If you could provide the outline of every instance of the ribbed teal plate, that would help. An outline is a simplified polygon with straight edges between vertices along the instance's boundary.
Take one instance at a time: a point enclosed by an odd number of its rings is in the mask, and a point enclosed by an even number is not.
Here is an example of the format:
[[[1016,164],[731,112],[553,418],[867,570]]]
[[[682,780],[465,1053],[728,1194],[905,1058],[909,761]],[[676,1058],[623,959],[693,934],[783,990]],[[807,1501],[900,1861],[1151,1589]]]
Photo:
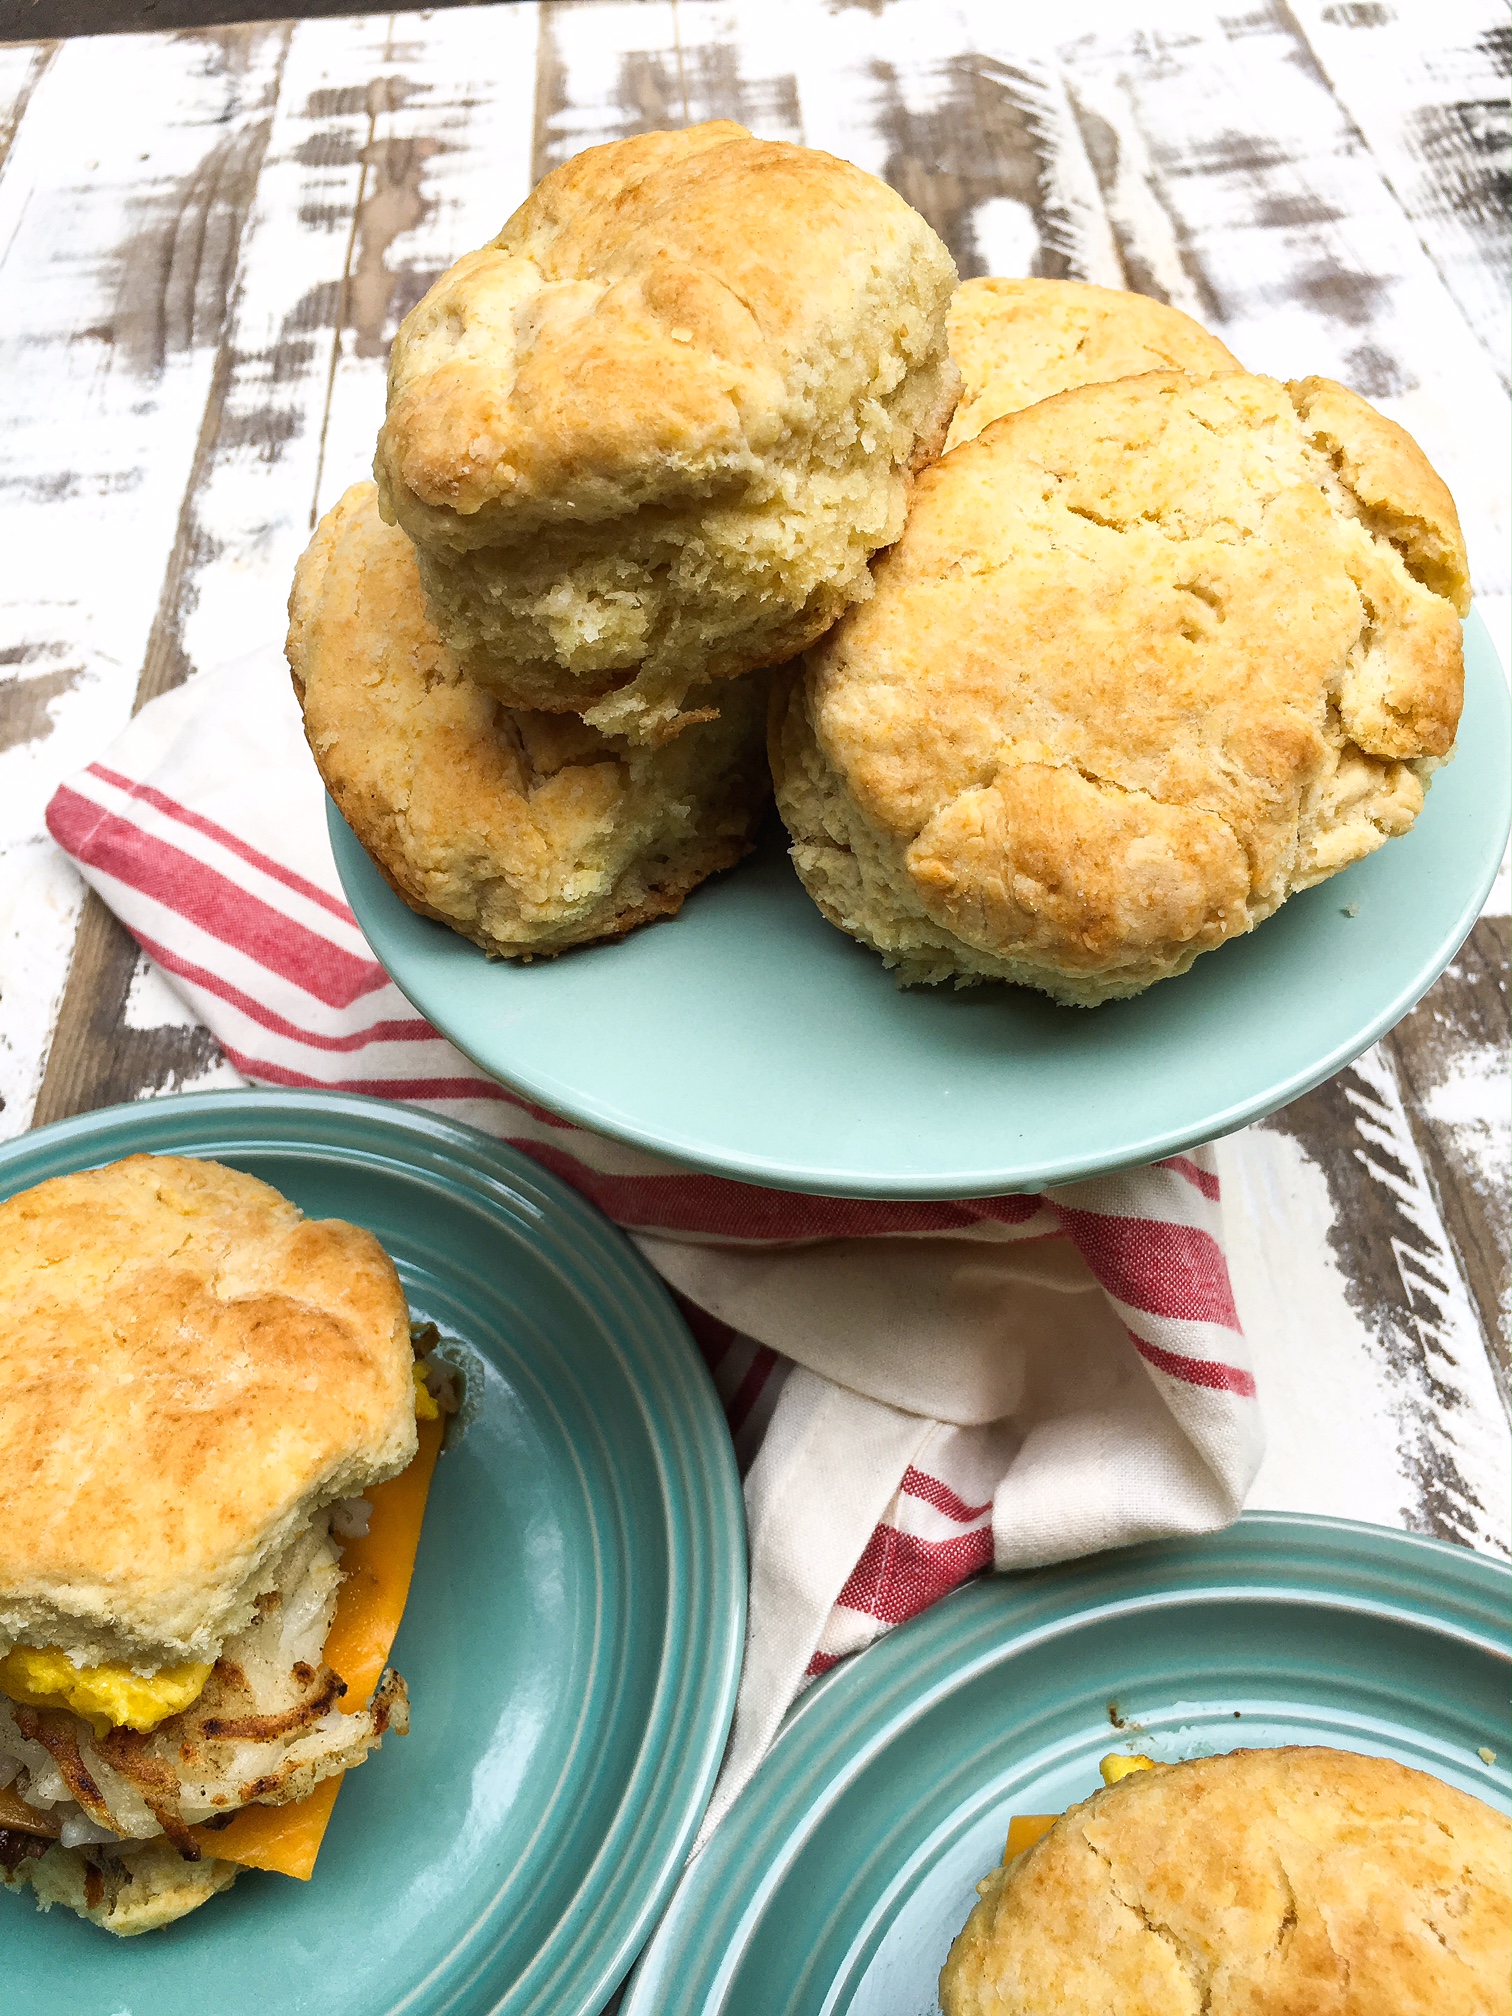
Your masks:
[[[683,1880],[636,1974],[621,2016],[932,2016],[938,1971],[974,1900],[974,1884],[998,1861],[1012,1814],[1055,1812],[1099,1786],[1098,1760],[1112,1749],[1139,1750],[1169,1761],[1241,1747],[1313,1742],[1401,1759],[1507,1810],[1509,1572],[1505,1563],[1388,1529],[1282,1514],[1254,1514],[1210,1540],[1153,1544],[1038,1574],[986,1578],[950,1597],[815,1685],[793,1712],[759,1772]]]
[[[1226,1133],[1292,1100],[1361,1053],[1417,1002],[1462,945],[1493,881],[1508,834],[1507,681],[1476,615],[1466,625],[1467,693],[1456,758],[1436,778],[1415,829],[1321,886],[1294,898],[1254,932],[1200,958],[1187,975],[1094,1011],[1059,1008],[1026,988],[897,988],[880,960],[826,923],[796,880],[775,825],[753,860],[695,892],[680,915],[622,941],[523,966],[491,961],[448,928],[413,914],[387,886],[334,810],[330,826],[342,883],[376,955],[417,1008],[487,1072],[578,1123],[714,1173],[811,1193],[915,1199],[1029,1190],[1155,1159]]]
[[[417,1315],[436,1321],[466,1370],[467,1403],[438,1464],[411,1597],[393,1656],[411,1690],[413,1726],[347,1778],[311,1882],[254,1873],[174,1927],[122,1943],[59,1909],[41,1916],[27,1896],[0,1895],[0,2007],[48,2016],[591,2016],[626,1972],[676,1879],[711,1788],[732,1713],[744,1632],[744,1518],[730,1441],[707,1373],[664,1288],[616,1230],[553,1177],[472,1129],[405,1108],[334,1095],[230,1092],[153,1101],[71,1119],[0,1149],[0,1195],[140,1150],[217,1158],[268,1180],[313,1215],[341,1215],[370,1228],[395,1257]]]

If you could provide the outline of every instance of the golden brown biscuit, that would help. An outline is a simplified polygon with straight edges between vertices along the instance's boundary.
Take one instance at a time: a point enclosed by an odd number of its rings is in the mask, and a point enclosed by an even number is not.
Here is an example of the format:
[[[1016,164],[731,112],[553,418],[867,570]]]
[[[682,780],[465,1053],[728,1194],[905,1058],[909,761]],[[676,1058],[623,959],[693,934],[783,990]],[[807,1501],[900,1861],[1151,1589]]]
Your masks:
[[[288,651],[311,749],[336,804],[386,878],[410,907],[452,926],[492,955],[529,958],[620,935],[641,923],[677,912],[690,889],[747,853],[771,791],[763,744],[767,681],[760,675],[719,684],[713,714],[655,750],[610,740],[574,716],[512,709],[467,677],[428,621],[410,540],[379,519],[374,485],[355,485],[323,519],[295,577]]]
[[[1204,381],[1156,373],[1069,391],[995,422],[921,476],[905,535],[876,567],[877,592],[809,654],[804,673],[773,703],[772,762],[797,871],[829,920],[882,952],[904,981],[1008,979],[1082,1006],[1142,991],[1413,824],[1431,768],[1452,749],[1461,703],[1466,564],[1452,499],[1408,435],[1346,389],[1316,378],[1291,385],[1236,373]]]
[[[1141,294],[1065,280],[981,278],[962,283],[952,300],[946,323],[951,354],[961,373],[961,394],[946,442],[947,450],[976,437],[991,421],[1066,390],[1153,371],[1176,370],[1196,379],[1243,368],[1218,339],[1181,311]]]
[[[227,1637],[250,1624],[255,1604],[318,1509],[401,1471],[417,1448],[407,1305],[393,1265],[371,1234],[338,1220],[311,1221],[264,1182],[212,1162],[140,1154],[106,1168],[55,1178],[0,1204],[0,1474],[5,1480],[5,1516],[0,1522],[0,1646],[58,1647],[80,1665],[122,1661],[143,1671],[215,1658]]]
[[[392,351],[388,409],[375,464],[384,514],[414,538],[433,618],[468,670],[516,707],[578,711],[603,731],[654,741],[677,729],[688,688],[791,658],[869,588],[867,558],[901,531],[910,469],[939,451],[956,395],[943,324],[955,274],[948,252],[921,217],[883,183],[842,160],[717,122],[591,148],[548,176],[489,246],[458,261],[403,322]]]
[[[940,1975],[940,2004],[946,2016],[1270,2016],[1497,2016],[1508,2009],[1508,1821],[1475,1798],[1393,1762],[1318,1747],[1239,1752],[1134,1775],[1073,1808],[1034,1846],[990,1876]]]

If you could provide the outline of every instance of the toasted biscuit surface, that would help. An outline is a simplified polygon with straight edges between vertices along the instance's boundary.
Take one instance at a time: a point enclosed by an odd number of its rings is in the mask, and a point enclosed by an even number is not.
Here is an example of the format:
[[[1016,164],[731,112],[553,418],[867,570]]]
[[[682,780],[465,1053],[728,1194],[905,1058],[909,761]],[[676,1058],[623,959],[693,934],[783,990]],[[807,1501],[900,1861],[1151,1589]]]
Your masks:
[[[1200,383],[1180,374],[1152,374],[1068,391],[996,422],[922,475],[905,535],[876,567],[877,592],[809,654],[805,672],[775,701],[770,752],[798,873],[830,920],[881,951],[906,980],[1006,978],[1083,1006],[1142,991],[1412,824],[1433,762],[1451,751],[1461,705],[1465,558],[1451,499],[1408,435],[1341,386],[1227,374]]]
[[[107,1168],[54,1178],[0,1205],[0,1473],[6,1480],[6,1516],[0,1523],[0,1644],[57,1645],[84,1664],[121,1659],[142,1669],[215,1658],[224,1639],[249,1621],[256,1598],[316,1509],[401,1470],[416,1450],[407,1303],[392,1264],[371,1234],[337,1220],[311,1221],[264,1182],[209,1161],[136,1155]]]
[[[410,540],[378,517],[374,485],[355,485],[323,519],[295,577],[288,650],[312,751],[335,801],[388,880],[411,907],[446,922],[494,955],[530,957],[621,934],[639,923],[676,912],[690,888],[746,853],[771,791],[763,744],[767,684],[762,675],[721,683],[708,696],[719,713],[655,750],[610,740],[575,717],[511,709],[465,675],[428,620]]]
[[[1196,379],[1241,369],[1240,363],[1221,342],[1185,313],[1141,294],[1064,280],[981,278],[965,281],[953,296],[947,320],[949,346],[962,378],[961,394],[946,441],[947,450],[977,436],[993,420],[1069,389],[1154,371],[1177,370]]]
[[[1507,1820],[1469,1795],[1394,1762],[1316,1747],[1234,1753],[1131,1776],[1070,1810],[1035,1846],[989,1878],[940,1975],[940,2002],[947,2016],[1105,2016],[1440,2016],[1498,2016],[1508,2002]]]
[[[415,539],[432,616],[469,671],[517,706],[579,712],[603,730],[653,741],[676,731],[688,687],[782,661],[806,646],[869,586],[866,559],[901,530],[910,468],[939,449],[955,398],[943,324],[955,270],[939,238],[885,183],[814,150],[756,140],[736,124],[718,122],[594,147],[548,175],[491,244],[459,261],[404,321],[392,350],[388,412],[374,462],[385,512]]]

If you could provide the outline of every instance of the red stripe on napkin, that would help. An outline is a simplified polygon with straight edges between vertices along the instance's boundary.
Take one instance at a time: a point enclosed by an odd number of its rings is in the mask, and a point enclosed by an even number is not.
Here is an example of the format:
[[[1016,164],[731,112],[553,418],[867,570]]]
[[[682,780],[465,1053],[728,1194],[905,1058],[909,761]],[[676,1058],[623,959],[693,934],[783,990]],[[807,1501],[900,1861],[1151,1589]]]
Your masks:
[[[388,975],[376,961],[359,959],[258,899],[222,874],[64,786],[56,792],[47,809],[48,830],[61,847],[113,879],[154,900],[279,977],[293,982],[328,1007],[343,1008],[388,984]]]
[[[932,1541],[879,1524],[837,1599],[837,1605],[873,1616],[893,1626],[932,1604],[965,1578],[990,1566],[993,1559],[993,1534],[989,1524],[943,1540]]]
[[[356,917],[347,904],[232,833],[228,829],[172,799],[151,785],[137,783],[97,762],[88,766],[89,773],[123,792],[154,807],[168,817],[213,840],[261,872],[356,928]]]
[[[1211,1235],[1197,1228],[1148,1218],[1125,1218],[1057,1205],[1060,1218],[1103,1289],[1128,1306],[1157,1316],[1217,1324],[1237,1332],[1241,1329],[1222,1251]]]
[[[943,1481],[909,1465],[899,1487],[900,1492],[926,1502],[951,1518],[963,1523],[978,1520],[990,1511],[992,1503],[990,1499],[979,1505],[968,1505]]]
[[[1158,1370],[1187,1384],[1215,1391],[1224,1391],[1248,1398],[1255,1398],[1257,1390],[1253,1377],[1247,1370],[1219,1361],[1186,1357],[1166,1350],[1128,1330],[1131,1341],[1142,1358]]]
[[[176,955],[146,935],[139,935],[138,944],[165,970],[226,1002],[270,1033],[280,1035],[321,1050],[350,1053],[362,1050],[372,1043],[417,1040],[440,1040],[433,1026],[419,1017],[383,1020],[342,1036],[304,1028],[279,1015],[216,974]]]
[[[796,1195],[723,1178],[693,1175],[626,1176],[594,1170],[553,1144],[521,1141],[515,1144],[582,1192],[617,1222],[645,1231],[675,1231],[708,1237],[780,1242],[912,1234],[966,1229],[987,1219],[1015,1226],[1033,1218],[1042,1207],[1038,1197],[1010,1196],[962,1203],[912,1204]]]

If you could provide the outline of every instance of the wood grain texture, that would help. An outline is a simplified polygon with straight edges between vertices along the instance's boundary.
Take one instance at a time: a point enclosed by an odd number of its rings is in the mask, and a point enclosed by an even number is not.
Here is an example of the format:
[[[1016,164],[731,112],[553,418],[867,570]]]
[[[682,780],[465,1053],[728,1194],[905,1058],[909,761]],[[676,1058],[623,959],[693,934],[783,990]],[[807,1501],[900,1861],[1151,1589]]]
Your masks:
[[[95,756],[130,715],[145,664],[161,660],[163,584],[177,570],[184,495],[202,441],[243,221],[255,184],[289,31],[260,29],[181,40],[62,44],[31,80],[30,100],[0,174],[0,376],[7,394],[0,420],[0,538],[8,560],[0,582],[0,704],[12,724],[38,721],[40,733],[0,737],[0,974],[0,1094],[19,1125],[31,1115],[72,950],[83,892],[45,836],[43,809],[57,781]]]
[[[1509,382],[1509,144],[1509,75],[1512,34],[1507,18],[1471,0],[1436,0],[1434,5],[1360,4],[1360,0],[1291,0],[1291,6],[1338,100],[1355,125],[1504,385]]]
[[[400,316],[451,259],[490,236],[540,175],[585,146],[653,128],[733,116],[763,135],[829,148],[890,179],[944,234],[963,272],[1041,273],[1137,287],[1198,313],[1257,369],[1332,372],[1417,431],[1457,488],[1484,596],[1506,593],[1505,200],[1505,12],[1484,0],[1414,10],[1363,0],[1172,0],[1138,14],[1110,0],[1066,0],[1051,18],[976,0],[522,0],[518,3],[0,53],[0,145],[9,106],[15,138],[0,171],[0,367],[15,374],[0,444],[0,536],[20,561],[0,597],[0,992],[0,1128],[226,1075],[207,1033],[178,1015],[106,911],[80,891],[42,834],[41,809],[55,782],[99,751],[133,706],[200,670],[280,650],[288,579],[315,516],[367,467],[382,405],[385,354]],[[1236,1288],[1258,1360],[1272,1440],[1257,1500],[1396,1521],[1493,1548],[1506,1548],[1506,922],[1489,915],[1420,1008],[1352,1071],[1221,1147]],[[41,1098],[34,1095],[68,973]]]

